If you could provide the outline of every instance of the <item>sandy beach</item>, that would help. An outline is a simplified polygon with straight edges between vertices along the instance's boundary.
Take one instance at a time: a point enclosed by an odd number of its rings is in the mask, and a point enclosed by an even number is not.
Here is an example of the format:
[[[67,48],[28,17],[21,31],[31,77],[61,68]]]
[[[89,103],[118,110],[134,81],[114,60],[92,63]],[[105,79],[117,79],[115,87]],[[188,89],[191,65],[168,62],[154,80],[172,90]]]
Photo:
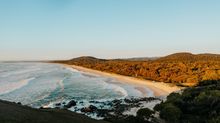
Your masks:
[[[153,91],[154,95],[155,96],[157,97],[162,96],[166,96],[171,93],[177,91],[181,90],[181,88],[174,85],[169,84],[161,82],[157,82],[153,81],[140,79],[132,77],[120,75],[117,74],[104,72],[87,68],[79,66],[73,65],[69,65],[63,64],[64,66],[73,68],[74,69],[81,71],[95,74],[99,75],[113,78],[121,82],[125,82],[133,84],[137,84],[139,85],[146,86],[151,90]],[[136,88],[139,89],[140,89],[141,92],[143,92],[141,88]]]

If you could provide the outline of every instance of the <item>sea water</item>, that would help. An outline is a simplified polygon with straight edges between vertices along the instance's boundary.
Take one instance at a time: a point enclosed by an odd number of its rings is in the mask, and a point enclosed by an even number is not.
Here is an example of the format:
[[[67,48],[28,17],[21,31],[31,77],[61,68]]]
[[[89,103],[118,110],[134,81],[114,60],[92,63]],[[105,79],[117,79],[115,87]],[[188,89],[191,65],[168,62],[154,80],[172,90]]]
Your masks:
[[[132,97],[141,97],[152,96],[152,91],[145,87],[146,93],[144,94],[136,88],[141,87],[143,92],[143,86],[134,85],[129,83],[119,81],[113,78],[107,77],[102,76],[91,73],[82,72],[72,68],[69,68],[59,64],[48,63],[32,62],[5,62],[0,64],[0,99],[15,102],[20,102],[24,105],[27,105],[35,108],[44,107],[53,107],[57,103],[67,102],[71,100],[75,100],[78,102],[85,102],[80,105],[81,107],[92,104],[96,101],[103,101],[101,102],[110,101],[116,99],[120,99]]]

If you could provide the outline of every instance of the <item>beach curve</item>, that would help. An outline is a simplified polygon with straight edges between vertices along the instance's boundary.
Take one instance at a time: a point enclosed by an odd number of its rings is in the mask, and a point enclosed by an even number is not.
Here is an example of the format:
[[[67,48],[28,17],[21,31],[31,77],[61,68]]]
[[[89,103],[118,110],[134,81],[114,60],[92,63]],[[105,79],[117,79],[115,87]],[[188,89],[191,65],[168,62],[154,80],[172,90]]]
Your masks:
[[[156,97],[163,97],[169,95],[170,93],[179,91],[183,88],[174,85],[162,82],[156,82],[154,81],[141,79],[127,76],[121,75],[118,74],[105,72],[92,69],[87,68],[80,66],[75,65],[61,64],[68,68],[72,68],[83,72],[91,73],[107,77],[113,78],[121,82],[129,83],[132,84],[136,84],[140,86],[148,86],[146,87],[153,91],[153,95]]]

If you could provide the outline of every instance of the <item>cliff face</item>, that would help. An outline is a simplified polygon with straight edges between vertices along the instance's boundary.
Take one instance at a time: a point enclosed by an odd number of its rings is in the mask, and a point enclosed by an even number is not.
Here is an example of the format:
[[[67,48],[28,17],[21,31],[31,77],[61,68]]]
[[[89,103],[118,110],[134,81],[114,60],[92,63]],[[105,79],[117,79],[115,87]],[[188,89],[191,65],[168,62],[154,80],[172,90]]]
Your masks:
[[[85,67],[102,71],[114,73],[129,76],[145,79],[164,82],[169,83],[174,83],[178,85],[187,86],[192,86],[196,84],[200,81],[207,80],[216,80],[220,79],[220,55],[214,54],[202,54],[196,55],[189,53],[177,53],[173,54],[153,60],[141,61],[119,60],[109,60],[99,59],[91,57],[81,57],[66,61],[58,61],[61,63],[77,65]]]

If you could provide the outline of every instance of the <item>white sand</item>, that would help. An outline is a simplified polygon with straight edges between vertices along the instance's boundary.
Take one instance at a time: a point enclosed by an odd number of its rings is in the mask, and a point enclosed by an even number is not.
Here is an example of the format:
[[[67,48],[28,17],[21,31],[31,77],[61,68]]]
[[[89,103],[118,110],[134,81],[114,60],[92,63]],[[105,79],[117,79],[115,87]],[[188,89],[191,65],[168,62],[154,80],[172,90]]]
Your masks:
[[[112,73],[109,73],[100,71],[87,68],[79,66],[73,65],[69,65],[63,64],[67,67],[72,67],[74,69],[85,72],[96,74],[103,76],[110,77],[120,81],[121,82],[125,82],[133,84],[138,84],[140,86],[145,86],[147,87],[154,92],[154,96],[166,96],[171,93],[177,91],[181,90],[181,88],[174,85],[169,84],[161,82],[157,82],[153,81],[140,79],[132,77],[125,76]]]

